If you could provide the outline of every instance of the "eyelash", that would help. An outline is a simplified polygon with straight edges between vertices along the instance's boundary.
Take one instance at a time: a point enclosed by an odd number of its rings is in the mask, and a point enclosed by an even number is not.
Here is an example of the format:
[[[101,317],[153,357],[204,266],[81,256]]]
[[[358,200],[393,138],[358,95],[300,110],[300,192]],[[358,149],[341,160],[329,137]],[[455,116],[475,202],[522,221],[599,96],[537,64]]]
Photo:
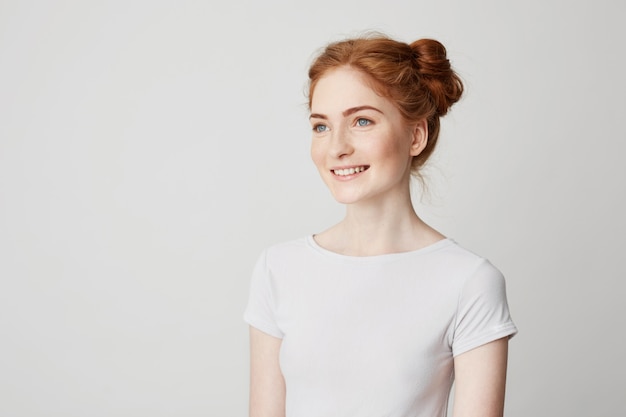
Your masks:
[[[355,119],[355,127],[366,127],[372,124],[373,122],[369,119],[362,117],[358,117],[360,118]],[[320,123],[313,125],[312,129],[314,133],[323,133],[327,131],[328,131],[328,126]],[[366,122],[362,125],[361,122]],[[321,131],[320,128],[324,128]]]
[[[372,121],[366,118],[361,117],[356,119],[355,124],[358,127],[365,127],[370,125],[371,123],[372,125]],[[365,121],[367,123],[363,124],[360,124],[361,121]]]
[[[320,124],[315,124],[312,129],[314,133],[324,133],[328,128],[326,125]],[[319,128],[322,128],[323,126],[324,130],[319,130]]]

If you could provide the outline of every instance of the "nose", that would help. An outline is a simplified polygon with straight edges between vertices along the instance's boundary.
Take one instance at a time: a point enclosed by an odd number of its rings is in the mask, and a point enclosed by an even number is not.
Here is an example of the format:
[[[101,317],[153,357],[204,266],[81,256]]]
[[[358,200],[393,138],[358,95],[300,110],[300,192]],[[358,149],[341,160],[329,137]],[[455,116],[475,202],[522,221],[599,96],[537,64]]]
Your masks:
[[[354,150],[351,139],[348,133],[340,130],[335,132],[331,135],[331,139],[329,149],[329,154],[336,158],[341,158],[352,154]]]

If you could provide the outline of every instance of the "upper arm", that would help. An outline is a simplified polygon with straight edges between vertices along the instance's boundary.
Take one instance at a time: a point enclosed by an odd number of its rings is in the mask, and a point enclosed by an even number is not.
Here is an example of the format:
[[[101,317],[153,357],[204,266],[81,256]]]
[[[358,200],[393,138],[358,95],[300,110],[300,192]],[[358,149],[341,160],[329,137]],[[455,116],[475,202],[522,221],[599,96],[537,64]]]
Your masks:
[[[255,328],[250,325],[250,405],[249,412],[251,417],[285,417],[285,384],[279,364],[279,353],[282,339],[271,336]]]
[[[508,337],[504,337],[456,356],[454,360],[455,378],[453,417],[502,417],[504,406],[505,387],[508,349]]]

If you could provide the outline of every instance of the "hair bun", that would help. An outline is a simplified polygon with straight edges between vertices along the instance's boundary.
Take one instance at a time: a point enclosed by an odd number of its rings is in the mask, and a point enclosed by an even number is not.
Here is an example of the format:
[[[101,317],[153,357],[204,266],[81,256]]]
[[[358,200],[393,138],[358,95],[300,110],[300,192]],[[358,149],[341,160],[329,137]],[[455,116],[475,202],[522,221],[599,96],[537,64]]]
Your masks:
[[[437,41],[432,39],[421,39],[409,44],[415,55],[420,77],[427,87],[433,100],[439,116],[445,115],[451,106],[459,100],[463,92],[463,85],[461,79],[453,70],[448,59],[444,45]]]

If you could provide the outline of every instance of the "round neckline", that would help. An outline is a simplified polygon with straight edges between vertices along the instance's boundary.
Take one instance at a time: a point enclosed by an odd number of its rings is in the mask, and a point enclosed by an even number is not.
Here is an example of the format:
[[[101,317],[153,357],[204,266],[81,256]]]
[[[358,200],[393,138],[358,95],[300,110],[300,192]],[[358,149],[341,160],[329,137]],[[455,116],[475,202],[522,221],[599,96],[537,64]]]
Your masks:
[[[317,242],[314,237],[316,235],[312,234],[306,236],[306,241],[308,245],[321,254],[338,259],[353,261],[374,261],[398,259],[403,257],[420,255],[432,252],[455,242],[450,238],[446,237],[422,248],[403,252],[397,252],[384,254],[360,256],[352,255],[347,255],[332,251],[321,246]]]

